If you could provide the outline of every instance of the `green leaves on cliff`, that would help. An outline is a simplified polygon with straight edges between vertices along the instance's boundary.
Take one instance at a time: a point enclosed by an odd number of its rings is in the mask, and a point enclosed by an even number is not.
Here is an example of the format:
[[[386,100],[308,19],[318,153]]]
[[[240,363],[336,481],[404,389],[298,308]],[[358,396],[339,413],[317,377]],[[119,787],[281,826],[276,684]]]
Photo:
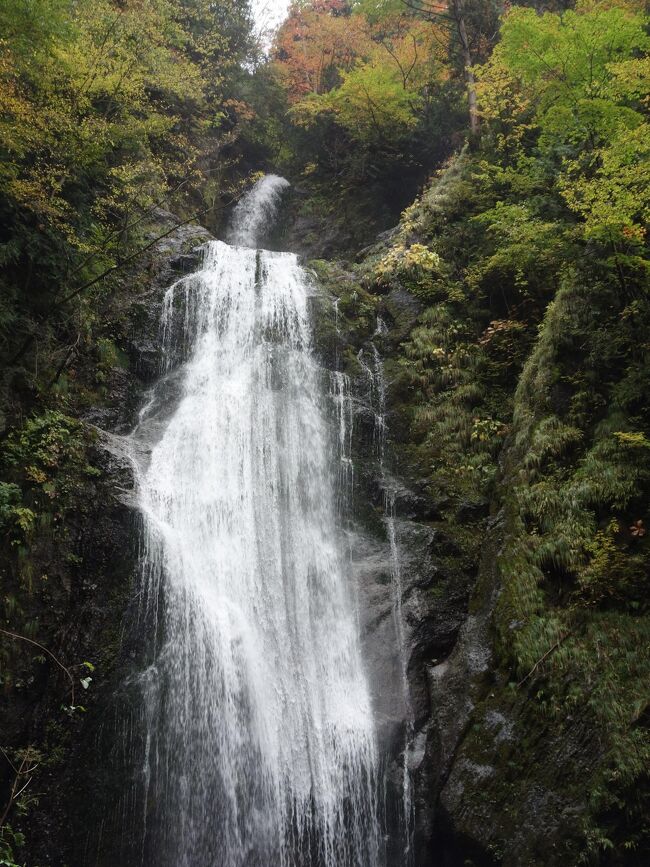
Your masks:
[[[642,241],[650,209],[648,174],[650,129],[647,120],[647,96],[650,89],[650,60],[647,55],[650,44],[643,16],[624,4],[583,3],[578,11],[539,15],[530,9],[512,8],[503,20],[499,42],[487,64],[477,70],[479,105],[501,160],[526,176],[535,171],[539,182],[555,183],[568,206],[585,220],[586,236],[607,240]],[[535,163],[527,162],[527,154],[534,154]]]
[[[151,209],[174,196],[174,207],[185,213],[201,204],[206,175],[213,170],[206,151],[234,141],[239,115],[246,110],[229,92],[248,47],[247,6],[228,2],[216,5],[204,0],[79,0],[9,0],[0,7],[0,239],[0,284],[4,292],[0,315],[0,346],[14,341],[17,321],[25,329],[25,316],[37,317],[50,303],[127,256],[138,242]]]
[[[56,411],[47,411],[41,415],[28,419],[23,426],[9,435],[0,451],[0,469],[6,481],[0,482],[0,544],[8,542],[11,546],[21,546],[33,542],[32,533],[39,525],[43,536],[51,532],[65,535],[67,530],[62,522],[67,510],[75,507],[77,498],[82,494],[84,487],[98,472],[88,461],[88,449],[93,435],[77,421]]]
[[[575,844],[566,829],[567,863],[645,863],[650,852],[648,715],[650,692],[648,577],[650,573],[650,416],[647,397],[650,386],[648,213],[649,209],[648,38],[640,2],[579,2],[571,12],[542,14],[513,4],[503,17],[499,40],[488,62],[475,68],[483,135],[454,158],[412,206],[371,264],[376,292],[410,292],[425,308],[399,349],[411,420],[409,457],[439,502],[440,530],[465,551],[479,551],[487,525],[481,522],[488,499],[500,548],[494,621],[500,673],[490,687],[517,718],[521,701],[540,724],[540,744],[551,744],[566,729],[573,737],[588,737],[593,758],[575,795],[565,781],[548,781],[532,767],[534,750],[506,753],[506,760],[531,780],[579,805],[582,811]],[[408,250],[427,251],[440,265],[425,276],[407,265]],[[480,574],[475,606],[494,584],[488,568],[478,567],[478,553],[474,565]],[[523,810],[509,800],[502,807],[518,818]]]

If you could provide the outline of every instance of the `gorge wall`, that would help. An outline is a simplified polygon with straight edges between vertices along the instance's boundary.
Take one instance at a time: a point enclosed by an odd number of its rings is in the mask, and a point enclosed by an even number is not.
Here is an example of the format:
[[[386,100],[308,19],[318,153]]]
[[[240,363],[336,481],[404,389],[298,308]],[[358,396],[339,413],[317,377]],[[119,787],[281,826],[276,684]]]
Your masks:
[[[332,300],[321,312],[319,340],[328,363],[349,376],[354,409],[355,515],[383,553],[370,553],[367,583],[378,599],[389,584],[391,535],[397,552],[412,722],[408,753],[414,796],[416,864],[642,864],[646,856],[643,827],[648,784],[643,758],[647,741],[646,615],[643,599],[648,559],[643,527],[647,493],[647,463],[636,445],[647,414],[640,388],[646,355],[638,340],[647,309],[636,290],[620,298],[616,281],[598,261],[580,261],[558,278],[543,258],[494,261],[472,215],[483,208],[471,154],[456,156],[393,229],[352,262],[312,261],[312,266]],[[377,412],[388,436],[383,462],[377,458]],[[546,310],[533,297],[537,291],[558,293]],[[525,275],[523,285],[510,269],[519,266]],[[380,618],[367,629],[382,630]]]
[[[266,225],[265,249],[299,253],[301,301],[307,299],[319,374],[289,377],[305,399],[295,456],[314,471],[309,445],[324,442],[339,482],[331,509],[330,469],[277,488],[307,494],[319,556],[303,548],[308,576],[347,551],[348,568],[329,571],[339,591],[357,596],[329,630],[334,636],[357,610],[365,667],[348,691],[323,690],[330,672],[347,664],[321,635],[292,658],[320,671],[302,684],[312,700],[308,728],[334,694],[343,718],[369,684],[378,752],[360,774],[382,781],[376,808],[346,811],[350,798],[323,784],[313,805],[306,785],[293,802],[300,829],[288,850],[335,867],[353,851],[333,828],[356,816],[356,867],[375,867],[372,852],[385,850],[385,867],[575,865],[638,867],[650,863],[650,451],[648,18],[644,0],[452,0],[438,4],[307,0],[292,5],[266,56],[255,36],[248,3],[237,0],[5,0],[0,7],[0,863],[9,867],[162,866],[153,851],[179,867],[226,859],[204,809],[200,828],[177,834],[163,807],[166,786],[149,785],[154,724],[170,707],[141,697],[166,681],[182,746],[197,721],[185,708],[227,655],[184,653],[187,678],[159,680],[146,664],[147,648],[156,647],[164,610],[145,605],[142,580],[147,534],[134,473],[134,427],[144,418],[153,436],[135,448],[135,464],[143,467],[185,379],[160,376],[166,338],[160,315],[178,313],[169,285],[200,267],[206,242],[220,246],[228,211],[265,169],[291,179],[279,226]],[[213,679],[199,713],[208,720],[184,763],[167,747],[178,807],[202,788],[201,809],[211,800],[200,746],[217,738]],[[195,509],[188,548],[204,551],[224,513],[214,508],[206,528],[194,497],[205,478],[186,473],[157,498],[163,510],[178,498]],[[243,786],[230,785],[231,805],[247,790],[247,819],[279,802],[288,778],[249,763]],[[269,351],[263,379],[281,402],[288,390],[273,361],[275,326],[258,319],[247,333]],[[246,282],[262,297],[272,253],[247,259]],[[305,741],[283,732],[284,755],[304,770]],[[283,662],[283,642],[270,642],[257,663]],[[310,612],[293,623],[293,647],[304,623],[322,628]],[[212,445],[207,418],[194,411],[205,444]],[[330,780],[346,767],[327,754]],[[311,839],[311,806],[324,821]],[[265,619],[261,590],[252,606]],[[329,840],[325,860],[313,840]],[[153,819],[154,847],[143,845]],[[275,510],[258,510],[260,527]],[[232,485],[229,514],[240,503]]]

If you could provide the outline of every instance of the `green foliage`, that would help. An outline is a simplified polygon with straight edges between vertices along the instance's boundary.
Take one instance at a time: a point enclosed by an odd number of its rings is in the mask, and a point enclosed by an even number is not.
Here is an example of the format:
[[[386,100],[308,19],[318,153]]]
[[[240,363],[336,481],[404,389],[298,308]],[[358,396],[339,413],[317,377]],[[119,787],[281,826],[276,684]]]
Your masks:
[[[418,295],[427,295],[429,291],[434,289],[442,268],[442,262],[439,255],[422,244],[415,243],[408,246],[401,244],[393,245],[379,262],[376,268],[376,278],[379,283],[388,285],[397,279],[403,280]]]
[[[0,645],[1,680],[8,707],[25,714],[25,725],[15,726],[14,737],[47,738],[42,729],[65,714],[60,734],[42,753],[61,759],[61,744],[77,721],[51,670],[52,659],[24,638],[56,651],[63,641],[83,644],[92,630],[69,621],[80,612],[92,576],[84,576],[79,530],[86,525],[99,474],[90,458],[95,433],[74,418],[90,400],[97,402],[114,370],[129,363],[120,345],[126,326],[124,312],[148,275],[128,273],[123,263],[160,231],[160,205],[184,218],[220,203],[233,188],[241,126],[250,116],[250,108],[237,92],[252,45],[248,3],[204,0],[9,0],[0,4],[0,366],[3,370],[0,421],[0,606],[4,631]],[[0,841],[0,861],[17,862],[20,838],[5,824]],[[15,824],[34,785],[13,805],[9,820]],[[85,663],[78,691],[91,687],[92,664]],[[122,270],[91,287],[87,285],[115,267]]]
[[[414,414],[414,432],[422,441],[421,448],[429,463],[428,469],[449,494],[460,500],[481,498],[487,493],[496,473],[495,457],[502,445],[507,428],[503,411],[494,414],[486,399],[486,358],[483,348],[478,344],[476,331],[446,304],[428,309],[421,323],[411,334],[405,349],[404,365],[410,381],[419,389],[421,403]]]
[[[557,188],[570,208],[585,219],[585,236],[605,240],[616,239],[631,245],[643,240],[649,209],[647,167],[648,126],[644,114],[644,101],[648,88],[648,40],[643,16],[616,4],[588,4],[578,11],[538,16],[533,10],[513,7],[504,19],[500,41],[487,64],[477,71],[480,103],[498,151],[524,175],[532,170],[540,177],[545,174],[551,184],[557,175]],[[537,162],[526,163],[526,153],[534,143]]]
[[[44,681],[49,691],[54,684],[55,706],[49,711],[53,718],[63,713],[73,716],[69,701],[71,672],[66,670],[60,686],[52,677],[61,677],[62,664],[56,656],[57,665],[52,668],[52,649],[57,646],[53,636],[61,629],[70,628],[63,618],[62,601],[68,598],[73,589],[70,582],[81,562],[75,521],[82,518],[99,472],[91,463],[88,456],[96,435],[78,421],[56,410],[46,410],[29,418],[6,435],[0,451],[0,471],[4,480],[0,483],[0,592],[3,634],[0,638],[0,665],[2,686],[9,700],[18,700],[23,707],[41,700]],[[14,742],[10,757],[17,772],[16,795],[11,804],[10,822],[0,830],[0,862],[10,865],[23,862],[18,853],[24,842],[23,835],[14,828],[24,829],[28,815],[38,800],[38,783],[25,787],[38,770],[54,766],[61,759],[58,751],[37,740],[38,748],[32,744],[23,748]],[[92,663],[83,662],[84,676],[79,679],[84,690],[91,686]],[[38,739],[37,728],[31,727],[29,737]],[[49,665],[50,681],[42,678]],[[67,704],[61,708],[61,696]]]
[[[360,268],[316,261],[313,268],[337,301],[341,327],[358,343],[373,333],[378,310],[394,323],[400,344],[392,370],[410,427],[404,455],[440,505],[437,525],[467,553],[461,568],[475,574],[488,505],[501,516],[505,533],[498,564],[501,585],[495,612],[499,674],[529,693],[529,712],[557,730],[569,714],[581,714],[599,753],[584,783],[589,802],[580,826],[585,861],[607,850],[642,854],[649,849],[648,721],[650,525],[650,391],[647,227],[650,187],[647,108],[649,39],[640,3],[629,0],[589,1],[543,13],[510,3],[491,56],[495,4],[465,3],[483,132],[444,166]],[[88,457],[93,434],[73,418],[84,387],[64,370],[69,351],[86,353],[85,383],[96,394],[109,387],[112,371],[129,363],[113,330],[103,320],[115,307],[116,283],[101,283],[71,306],[60,299],[138,249],[156,203],[169,201],[182,216],[219,199],[241,138],[252,165],[272,158],[308,188],[301,215],[318,228],[318,217],[342,223],[352,243],[399,212],[428,171],[461,146],[466,124],[466,59],[447,26],[411,13],[392,1],[298,3],[277,37],[271,62],[242,68],[251,51],[246,4],[205,0],[5,0],[0,15],[0,350],[8,361],[7,407],[18,420],[1,445],[0,520],[3,619],[23,635],[41,635],[44,606],[56,610],[56,563],[65,562],[68,576],[81,565],[70,516],[82,514],[97,472]],[[4,689],[30,687],[38,660],[21,648],[2,649]],[[0,838],[0,862],[14,867],[23,839],[6,824]],[[403,332],[393,295],[406,294],[421,313]],[[81,689],[91,686],[92,663],[82,663]],[[32,332],[39,340],[21,356],[21,343]]]
[[[3,463],[9,470],[24,475],[29,483],[38,486],[49,499],[68,496],[71,492],[68,485],[72,476],[80,472],[89,476],[96,475],[97,471],[87,463],[87,446],[92,437],[79,422],[57,411],[51,410],[26,421],[23,427],[9,436],[3,450]]]
[[[500,665],[536,705],[534,712],[556,729],[568,714],[581,713],[602,753],[585,783],[589,804],[580,831],[585,864],[608,848],[645,854],[649,847],[647,763],[650,753],[646,722],[650,664],[647,656],[649,547],[646,531],[650,493],[647,330],[650,325],[647,285],[644,110],[642,87],[647,39],[638,13],[602,4],[560,16],[513,8],[504,19],[502,40],[478,75],[485,134],[474,152],[462,152],[404,214],[397,233],[372,263],[379,290],[399,286],[424,300],[426,308],[403,345],[401,363],[412,391],[412,431],[420,471],[429,473],[429,487],[447,498],[442,513],[454,537],[455,506],[487,497],[504,515],[504,541],[498,562],[501,585],[495,617]],[[444,262],[425,293],[402,259],[415,245]]]
[[[417,90],[405,85],[397,67],[375,61],[364,63],[341,73],[342,81],[340,86],[325,94],[312,94],[294,108],[291,114],[297,122],[307,126],[315,122],[321,113],[330,113],[347,132],[354,143],[363,146],[374,144],[386,147],[392,143],[396,144],[405,138],[417,123],[417,112],[422,100]]]
[[[13,829],[11,825],[5,823],[0,829],[0,864],[3,867],[22,867],[16,859],[19,858],[18,851],[25,845],[25,839],[23,834]]]
[[[17,517],[17,511],[21,498],[21,490],[19,486],[12,483],[0,482],[0,528],[4,529],[12,523]]]
[[[66,345],[88,346],[92,342],[95,304],[107,287],[101,283],[77,304],[75,322],[62,299],[114,266],[141,247],[157,205],[171,205],[183,215],[215,202],[225,192],[205,152],[236,141],[240,116],[248,114],[248,106],[232,98],[231,90],[242,73],[239,64],[250,49],[247,5],[227,2],[216,6],[206,0],[82,0],[74,3],[69,0],[9,0],[0,11],[0,352],[5,361],[16,358],[31,371],[33,348],[20,349],[27,334],[40,333],[38,369],[46,382],[56,372]]]
[[[493,193],[474,183],[477,164],[464,152],[445,167],[433,184],[403,213],[400,225],[387,247],[372,259],[372,276],[381,291],[397,287],[408,290],[428,306],[404,344],[400,359],[405,386],[413,393],[412,434],[417,444],[418,462],[446,498],[450,517],[461,503],[482,501],[492,489],[497,473],[496,459],[508,434],[512,395],[507,391],[521,366],[529,340],[529,328],[524,322],[501,318],[486,302],[477,272],[487,260],[486,251],[507,238],[485,231],[481,213],[492,214],[494,202]],[[531,255],[527,261],[513,258],[530,275],[538,268]]]
[[[87,462],[87,448],[90,438],[78,421],[52,410],[28,420],[22,428],[9,436],[0,454],[2,472],[13,481],[0,483],[0,529],[15,546],[28,542],[37,525],[39,515],[52,510],[54,521],[59,523],[66,508],[72,504],[85,479],[97,475],[98,471]]]
[[[100,473],[89,461],[87,453],[95,435],[77,421],[57,411],[50,410],[27,420],[22,427],[11,432],[0,451],[0,468],[5,479],[0,485],[1,504],[0,543],[5,553],[5,561],[0,576],[0,587],[5,593],[16,592],[14,603],[6,609],[6,619],[17,627],[14,631],[24,634],[23,609],[23,592],[30,596],[37,590],[34,563],[47,558],[52,545],[56,545],[57,556],[74,558],[72,537],[67,521],[70,512],[79,510],[88,487]],[[43,583],[48,581],[46,574],[39,577]]]
[[[498,201],[494,207],[481,213],[473,219],[485,229],[487,238],[492,248],[473,268],[469,279],[480,285],[493,281],[508,280],[509,284],[518,288],[526,295],[535,287],[544,292],[551,288],[557,280],[557,269],[566,254],[567,237],[556,221],[540,219],[528,204]],[[547,284],[539,286],[543,280]]]
[[[589,782],[591,812],[584,825],[586,852],[602,849],[611,844],[633,848],[647,844],[648,827],[643,815],[648,796],[645,771],[650,751],[646,729],[635,725],[647,702],[650,661],[644,651],[650,619],[647,604],[647,582],[650,571],[650,549],[645,538],[650,472],[646,443],[650,420],[632,392],[619,385],[637,376],[646,363],[627,320],[614,273],[604,281],[574,268],[549,306],[534,351],[527,362],[516,393],[514,415],[514,453],[507,458],[511,471],[507,498],[508,534],[500,559],[503,587],[497,615],[502,651],[520,679],[533,669],[545,680],[550,712],[559,719],[573,708],[588,709],[605,754]]]
[[[284,132],[283,164],[289,173],[301,176],[316,201],[324,196],[338,213],[344,203],[350,210],[361,201],[360,214],[345,220],[362,230],[368,222],[384,227],[411,199],[428,168],[448,153],[448,142],[464,110],[451,97],[457,82],[450,80],[447,62],[450,38],[448,29],[439,23],[423,20],[401,4],[349,4],[336,0],[293,5],[275,40],[271,69],[286,96],[288,107]],[[358,240],[369,239],[367,228]]]

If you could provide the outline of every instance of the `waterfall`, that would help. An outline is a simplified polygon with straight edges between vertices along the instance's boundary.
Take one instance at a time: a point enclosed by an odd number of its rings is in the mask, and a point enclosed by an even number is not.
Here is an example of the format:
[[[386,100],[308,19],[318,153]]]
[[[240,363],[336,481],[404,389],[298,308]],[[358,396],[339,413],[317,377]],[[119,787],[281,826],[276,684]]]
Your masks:
[[[142,609],[150,646],[149,667],[139,676],[146,728],[142,774],[145,796],[143,863],[151,867],[372,867],[383,863],[377,817],[378,761],[374,720],[360,646],[353,588],[349,587],[337,492],[337,454],[346,442],[342,381],[337,382],[338,418],[330,423],[326,380],[313,355],[309,309],[310,282],[294,255],[253,249],[260,230],[268,224],[286,181],[269,175],[237,206],[228,244],[216,241],[207,245],[202,268],[167,290],[160,329],[167,372],[143,411],[133,445],[153,439],[148,460],[140,458],[139,505],[144,521]]]
[[[263,231],[274,218],[283,191],[290,185],[285,179],[276,175],[271,174],[265,176],[258,181],[251,193],[241,198],[234,210],[231,227],[228,236],[229,244],[254,248]]]
[[[402,762],[401,821],[400,836],[403,841],[403,867],[410,867],[414,858],[413,844],[414,808],[409,761],[409,756],[414,734],[414,723],[407,664],[407,651],[404,632],[402,572],[402,566],[396,527],[396,491],[387,469],[386,440],[388,431],[387,422],[387,391],[382,358],[373,340],[386,333],[385,322],[378,316],[374,335],[370,345],[372,356],[370,365],[365,361],[363,349],[359,351],[357,358],[368,385],[368,400],[373,413],[373,436],[384,503],[384,522],[390,554],[390,564],[392,615],[401,672],[401,686],[406,714],[403,738]]]

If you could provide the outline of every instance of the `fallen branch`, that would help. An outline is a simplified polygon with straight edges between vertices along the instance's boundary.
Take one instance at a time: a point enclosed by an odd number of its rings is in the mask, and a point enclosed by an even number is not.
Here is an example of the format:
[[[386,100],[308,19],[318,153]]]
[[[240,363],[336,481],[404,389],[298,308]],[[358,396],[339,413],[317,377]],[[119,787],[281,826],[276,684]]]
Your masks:
[[[551,654],[557,650],[564,641],[570,634],[569,631],[561,636],[549,650],[544,653],[542,657],[540,657],[528,673],[517,685],[518,689],[533,675],[536,670]]]
[[[4,825],[11,808],[15,802],[30,784],[33,778],[30,776],[40,763],[30,764],[29,754],[25,754],[18,769],[10,762],[15,772],[15,776],[11,788],[9,795],[9,799],[0,818],[0,829]],[[27,780],[18,790],[18,785],[22,776],[29,776]]]
[[[71,707],[75,707],[75,697],[74,678],[70,671],[48,648],[36,641],[25,636],[12,632],[0,627],[0,633],[1,633],[13,639],[26,642],[35,646],[47,654],[66,675],[70,683],[71,703]]]

